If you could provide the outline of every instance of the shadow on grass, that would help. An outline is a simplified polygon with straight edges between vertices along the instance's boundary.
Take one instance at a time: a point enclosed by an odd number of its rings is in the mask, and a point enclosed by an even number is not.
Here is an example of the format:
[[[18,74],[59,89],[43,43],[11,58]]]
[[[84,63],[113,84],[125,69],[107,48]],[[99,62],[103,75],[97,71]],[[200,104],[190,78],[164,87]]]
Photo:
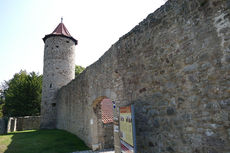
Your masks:
[[[65,131],[61,130],[39,130],[37,131],[27,131],[12,133],[5,135],[11,137],[11,141],[6,150],[5,153],[68,153],[79,150],[86,150],[90,149],[84,144],[84,142],[74,135]]]

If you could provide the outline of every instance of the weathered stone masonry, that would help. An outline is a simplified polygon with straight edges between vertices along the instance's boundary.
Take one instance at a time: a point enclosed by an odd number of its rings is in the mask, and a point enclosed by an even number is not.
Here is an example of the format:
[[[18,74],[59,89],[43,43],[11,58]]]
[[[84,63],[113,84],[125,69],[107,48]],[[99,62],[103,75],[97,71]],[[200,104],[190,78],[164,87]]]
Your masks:
[[[39,129],[40,125],[40,116],[25,116],[23,117],[11,117],[8,119],[7,130],[6,132],[25,131],[23,130],[34,130]]]
[[[58,35],[50,34],[51,35],[46,35],[44,39],[45,44],[44,53],[44,57],[43,80],[42,93],[41,116],[41,128],[55,128],[56,122],[56,96],[57,92],[60,88],[68,83],[75,78],[75,51],[76,39],[75,42],[74,42],[71,37],[62,36]],[[61,26],[62,25],[64,26],[61,22],[57,28]]]
[[[117,42],[96,62],[90,66],[79,76],[67,85],[61,88],[57,96],[57,128],[69,131],[77,135],[81,138],[90,146],[98,144],[100,147],[99,134],[97,128],[97,115],[93,112],[94,103],[104,97],[110,98],[116,102],[117,107],[133,103],[135,107],[137,142],[138,152],[143,153],[159,152],[208,153],[228,153],[230,150],[230,114],[230,0],[169,0],[166,4],[149,16],[137,26]],[[118,133],[115,132],[115,150],[119,153],[119,141]],[[118,109],[113,113],[118,114]]]

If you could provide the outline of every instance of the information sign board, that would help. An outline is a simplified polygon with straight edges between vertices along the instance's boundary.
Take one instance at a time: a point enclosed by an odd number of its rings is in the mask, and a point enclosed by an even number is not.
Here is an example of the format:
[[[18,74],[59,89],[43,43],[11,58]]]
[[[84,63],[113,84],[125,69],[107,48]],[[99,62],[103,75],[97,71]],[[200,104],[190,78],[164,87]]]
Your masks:
[[[133,105],[129,105],[131,106],[121,107],[120,108],[120,115],[119,119],[120,127],[120,133],[121,145],[121,149],[122,153],[136,153],[136,149],[135,128],[135,122]]]

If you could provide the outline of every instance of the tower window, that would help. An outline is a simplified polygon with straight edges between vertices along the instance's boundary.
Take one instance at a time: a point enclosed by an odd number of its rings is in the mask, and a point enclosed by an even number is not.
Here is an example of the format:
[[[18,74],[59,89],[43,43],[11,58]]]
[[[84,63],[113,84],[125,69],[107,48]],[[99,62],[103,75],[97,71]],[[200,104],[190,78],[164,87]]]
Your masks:
[[[52,103],[52,107],[55,107],[56,105],[56,103]]]
[[[59,48],[59,46],[56,46],[56,48]]]
[[[66,41],[66,43],[69,43],[69,41]]]
[[[50,85],[50,88],[52,88],[52,82]]]

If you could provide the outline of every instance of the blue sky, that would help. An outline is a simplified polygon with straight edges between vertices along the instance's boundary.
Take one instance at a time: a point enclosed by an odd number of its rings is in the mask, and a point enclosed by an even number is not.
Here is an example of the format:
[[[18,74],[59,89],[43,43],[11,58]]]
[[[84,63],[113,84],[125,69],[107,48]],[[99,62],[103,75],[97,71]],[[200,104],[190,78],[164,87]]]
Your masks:
[[[82,0],[4,0],[0,0],[0,83],[13,77],[13,75],[21,70],[25,70],[28,72],[36,71],[42,74],[43,64],[43,53],[44,45],[42,38],[47,34],[51,33],[60,22],[62,16],[64,18],[63,22],[73,37],[77,39],[79,43],[76,47],[76,64],[86,67],[94,62],[108,50],[110,46],[116,42],[120,37],[128,32],[157,8],[164,4],[165,0]]]

